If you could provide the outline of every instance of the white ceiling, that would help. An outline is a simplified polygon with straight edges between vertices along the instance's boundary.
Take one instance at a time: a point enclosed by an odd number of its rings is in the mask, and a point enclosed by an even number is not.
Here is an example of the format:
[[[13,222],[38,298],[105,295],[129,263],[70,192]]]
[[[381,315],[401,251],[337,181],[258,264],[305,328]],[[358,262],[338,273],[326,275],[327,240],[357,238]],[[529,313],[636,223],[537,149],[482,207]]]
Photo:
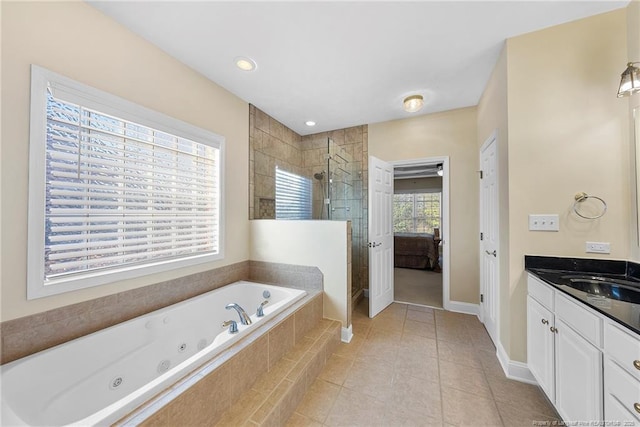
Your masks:
[[[431,1],[284,2],[204,1],[195,2],[173,1],[90,1],[92,5],[174,57],[246,101],[253,104],[301,135],[476,105],[480,97],[506,38],[626,6],[629,1]],[[418,113],[405,113],[401,107],[404,96],[417,93],[425,97],[425,107]],[[243,72],[236,68],[234,59],[239,56],[251,57],[259,66],[254,72]],[[306,120],[314,120],[318,124],[312,128],[305,125]]]

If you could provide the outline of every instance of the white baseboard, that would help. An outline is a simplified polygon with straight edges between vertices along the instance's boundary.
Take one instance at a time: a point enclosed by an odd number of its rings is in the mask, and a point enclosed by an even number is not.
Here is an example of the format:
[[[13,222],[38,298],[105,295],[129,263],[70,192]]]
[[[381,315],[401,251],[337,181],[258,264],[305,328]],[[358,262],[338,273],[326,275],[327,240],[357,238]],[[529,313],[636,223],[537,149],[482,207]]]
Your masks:
[[[537,382],[531,373],[526,363],[510,360],[504,348],[499,341],[497,344],[497,357],[507,378],[530,384],[537,385]]]
[[[479,312],[480,308],[478,304],[474,304],[470,303],[454,301],[448,301],[445,305],[445,310],[461,313],[474,315],[479,316]]]
[[[347,343],[349,343],[353,337],[352,325],[348,325],[350,326],[348,328],[342,327],[341,330],[341,341]]]

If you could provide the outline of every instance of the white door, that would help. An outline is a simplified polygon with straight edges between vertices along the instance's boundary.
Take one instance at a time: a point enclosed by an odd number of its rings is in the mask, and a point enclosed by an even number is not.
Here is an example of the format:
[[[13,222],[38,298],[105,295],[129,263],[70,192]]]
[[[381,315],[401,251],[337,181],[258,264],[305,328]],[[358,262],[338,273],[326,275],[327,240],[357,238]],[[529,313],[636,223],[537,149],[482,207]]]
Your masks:
[[[481,261],[480,265],[481,319],[494,343],[498,343],[498,289],[499,285],[498,272],[498,245],[499,241],[498,212],[497,169],[497,145],[495,137],[491,137],[483,145],[480,152],[481,177],[480,184],[480,253]]]
[[[369,160],[368,198],[369,224],[368,228],[369,238],[369,316],[372,318],[393,302],[394,295],[393,270],[393,231],[392,212],[393,190],[393,166],[370,155]]]
[[[555,328],[555,376],[556,380],[555,401],[555,406],[560,416],[565,420],[603,420],[603,414],[602,353],[578,334],[560,319],[556,317]]]
[[[554,362],[554,334],[550,329],[554,324],[554,317],[552,313],[528,295],[527,300],[527,365],[532,374],[551,402],[555,402]]]

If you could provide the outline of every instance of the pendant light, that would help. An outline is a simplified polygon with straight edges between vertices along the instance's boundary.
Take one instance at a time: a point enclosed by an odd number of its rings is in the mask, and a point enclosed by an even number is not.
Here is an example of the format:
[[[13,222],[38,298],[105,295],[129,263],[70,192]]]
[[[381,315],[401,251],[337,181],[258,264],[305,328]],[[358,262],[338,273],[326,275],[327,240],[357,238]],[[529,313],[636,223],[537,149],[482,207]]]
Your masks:
[[[629,62],[626,69],[621,75],[621,79],[618,93],[617,97],[623,97],[632,95],[640,91],[640,69],[636,65],[640,64],[640,62]]]

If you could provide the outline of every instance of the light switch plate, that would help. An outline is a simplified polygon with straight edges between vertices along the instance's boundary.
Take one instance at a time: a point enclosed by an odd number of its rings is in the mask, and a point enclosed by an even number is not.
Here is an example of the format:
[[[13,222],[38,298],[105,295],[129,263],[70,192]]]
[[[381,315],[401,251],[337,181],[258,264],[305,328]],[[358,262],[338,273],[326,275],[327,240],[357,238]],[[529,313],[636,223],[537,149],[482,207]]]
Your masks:
[[[586,242],[586,252],[589,253],[599,253],[610,254],[610,243],[608,242]]]
[[[559,216],[556,214],[529,214],[529,231],[559,231]]]

